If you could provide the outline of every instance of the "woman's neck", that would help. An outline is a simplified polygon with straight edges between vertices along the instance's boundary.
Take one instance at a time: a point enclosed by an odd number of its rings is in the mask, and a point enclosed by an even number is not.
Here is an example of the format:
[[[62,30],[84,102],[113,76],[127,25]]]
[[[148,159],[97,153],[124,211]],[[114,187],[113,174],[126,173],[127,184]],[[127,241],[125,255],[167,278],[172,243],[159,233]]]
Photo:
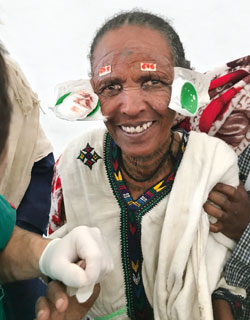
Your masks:
[[[168,141],[161,146],[154,154],[142,157],[136,157],[132,156],[122,153],[122,166],[121,166],[124,178],[127,186],[133,199],[137,199],[143,193],[160,180],[162,179],[170,173],[173,167],[173,163],[169,152],[170,146],[173,155],[175,156],[177,153],[180,141],[179,134],[173,134],[173,141],[171,144],[171,137],[169,137]]]

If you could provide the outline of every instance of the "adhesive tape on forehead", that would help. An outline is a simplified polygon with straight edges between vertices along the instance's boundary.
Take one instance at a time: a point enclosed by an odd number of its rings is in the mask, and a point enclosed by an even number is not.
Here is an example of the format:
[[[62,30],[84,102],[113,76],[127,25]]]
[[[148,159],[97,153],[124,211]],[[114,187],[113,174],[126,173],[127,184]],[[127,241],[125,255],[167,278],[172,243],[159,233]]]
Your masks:
[[[172,86],[172,90],[170,103],[168,107],[173,110],[185,116],[195,116],[202,105],[208,104],[210,100],[208,92],[209,87],[211,78],[204,74],[191,70],[178,67],[174,67],[174,80]]]
[[[56,101],[54,106],[50,107],[57,117],[62,119],[71,121],[82,120],[105,120],[106,118],[102,115],[99,101],[97,96],[94,92],[92,88],[89,80],[84,80],[79,80],[68,81],[57,85],[56,90]]]

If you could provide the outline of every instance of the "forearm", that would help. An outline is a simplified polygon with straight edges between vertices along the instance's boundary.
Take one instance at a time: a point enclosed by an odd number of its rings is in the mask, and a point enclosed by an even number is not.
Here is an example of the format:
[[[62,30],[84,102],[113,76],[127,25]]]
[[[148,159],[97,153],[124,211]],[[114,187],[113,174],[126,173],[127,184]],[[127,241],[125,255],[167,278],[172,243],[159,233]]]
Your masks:
[[[234,318],[231,311],[230,305],[224,300],[214,300],[213,303],[213,310],[214,320],[234,320]]]
[[[237,293],[233,293],[227,289],[222,287],[220,287],[214,291],[212,295],[212,299],[214,315],[214,319],[217,320],[231,320],[242,319],[244,312],[245,307],[246,305],[245,292],[244,288],[243,290],[239,288],[234,288],[234,290],[232,286],[233,291],[237,290]]]
[[[40,276],[41,274],[39,267],[39,260],[42,253],[44,249],[51,240],[43,238],[35,234],[24,230],[17,227],[15,227],[13,231],[12,235],[8,243],[2,252],[0,250],[0,282],[9,282],[17,280],[34,278]]]

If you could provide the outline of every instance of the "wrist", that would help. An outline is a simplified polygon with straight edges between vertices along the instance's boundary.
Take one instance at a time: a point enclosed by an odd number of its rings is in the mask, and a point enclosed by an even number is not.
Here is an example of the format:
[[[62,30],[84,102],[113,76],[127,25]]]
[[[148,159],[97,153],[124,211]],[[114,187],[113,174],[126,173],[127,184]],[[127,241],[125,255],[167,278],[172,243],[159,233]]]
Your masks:
[[[53,279],[50,268],[53,263],[53,258],[55,253],[53,250],[53,248],[56,242],[61,241],[61,239],[59,238],[51,240],[52,239],[45,239],[49,241],[43,246],[43,250],[41,251],[37,261],[38,261],[39,267],[41,274],[52,278]]]
[[[52,240],[51,239],[43,238],[38,236],[34,239],[32,239],[31,246],[31,252],[33,252],[35,253],[33,261],[33,266],[34,270],[38,270],[39,274],[40,277],[42,274],[39,263],[41,257],[43,253],[48,245]]]

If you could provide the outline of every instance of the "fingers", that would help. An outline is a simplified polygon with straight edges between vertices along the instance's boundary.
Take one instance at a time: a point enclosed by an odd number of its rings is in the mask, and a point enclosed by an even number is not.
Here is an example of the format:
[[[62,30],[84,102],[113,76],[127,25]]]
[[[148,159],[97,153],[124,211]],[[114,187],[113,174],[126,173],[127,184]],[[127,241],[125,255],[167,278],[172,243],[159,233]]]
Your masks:
[[[204,207],[205,212],[211,216],[217,219],[223,219],[225,213],[224,212],[220,207],[214,205],[214,203],[208,202],[206,202],[203,207]]]
[[[77,262],[78,267],[79,265],[84,271],[86,267],[86,261],[85,260],[81,260]]]
[[[65,315],[64,313],[68,307],[69,300],[67,295],[65,286],[57,281],[53,281],[48,284],[47,293],[47,298],[45,297],[40,297],[36,303],[36,310],[37,320],[63,320]]]
[[[65,268],[67,268],[64,273],[63,271],[61,274],[61,279],[66,285],[78,288],[79,287],[88,284],[89,279],[87,274],[85,270],[83,270],[83,268],[78,265],[74,263],[67,263],[69,262],[64,260]],[[97,268],[96,266],[95,264],[95,268]]]
[[[113,260],[109,249],[105,239],[103,238],[99,229],[97,228],[84,228],[84,235],[86,238],[86,243],[88,243],[88,246],[84,245],[83,247],[77,238],[78,244],[78,253],[80,257],[85,257],[86,265],[85,273],[88,281],[83,285],[87,285],[99,282],[106,274],[113,270]],[[79,227],[74,230],[80,231]],[[81,238],[83,233],[81,232]]]
[[[230,206],[230,202],[228,198],[230,198],[234,197],[235,192],[235,188],[231,186],[220,183],[218,183],[212,190],[209,195],[207,202],[203,206],[206,213],[211,216],[217,219],[216,223],[210,223],[210,231],[215,233],[222,232],[224,227],[223,222],[227,219],[227,215],[228,209]]]
[[[78,320],[83,318],[87,313],[92,306],[99,294],[100,290],[100,286],[98,285],[96,285],[91,296],[87,301],[83,303],[79,303],[75,295],[69,298],[69,307],[66,313],[65,314],[65,320]]]
[[[250,221],[250,200],[244,187],[241,183],[236,189],[231,186],[220,183],[214,187],[210,193],[207,201],[204,205],[204,210],[211,216],[217,219],[217,221],[215,224],[211,224],[210,231],[215,232],[221,232],[228,237],[237,241],[239,240],[246,227],[247,227]]]
[[[94,283],[95,283],[98,281],[101,271],[102,271],[100,267],[98,266],[102,266],[102,257],[100,252],[93,252],[93,254],[89,257],[86,258],[86,269],[85,269],[89,284]]]
[[[230,207],[231,200],[232,201],[236,201],[237,194],[237,189],[231,186],[220,183],[218,183],[212,190],[209,194],[208,200],[213,203],[211,204],[216,207],[216,206],[220,207],[223,211],[227,211]]]
[[[84,310],[87,314],[87,312],[92,306],[99,295],[100,291],[100,285],[98,284],[97,283],[94,287],[93,291],[91,295],[88,299],[89,300],[83,301],[85,302],[81,303],[77,301],[77,305],[78,303],[80,307],[81,305],[82,310]],[[75,299],[75,296],[74,297]]]
[[[100,230],[96,228],[92,228],[85,226],[78,226],[70,232],[63,238],[59,239],[55,239],[50,242],[45,249],[40,259],[39,264],[42,273],[54,279],[60,280],[68,286],[78,288],[92,284],[98,283],[109,272],[113,270],[113,261],[111,253],[105,240],[102,236]],[[81,259],[86,261],[86,266],[85,270],[78,266],[75,262]]]
[[[87,309],[91,308],[91,307],[99,295],[100,291],[100,285],[98,284],[96,284],[94,288],[93,292],[91,296],[84,304],[84,305]]]
[[[236,188],[232,187],[232,186],[221,183],[217,183],[219,184],[216,184],[214,188],[211,190],[214,191],[218,192],[229,198],[233,198],[235,194]]]
[[[221,221],[219,221],[213,224],[210,224],[210,231],[216,233],[221,232],[223,229],[223,225]]]
[[[61,283],[57,281],[53,281],[49,283],[47,291],[47,295],[52,304],[54,304],[56,308],[59,312],[63,312],[67,309],[68,305],[68,297],[66,293],[66,287]]]
[[[216,233],[220,232],[223,230],[223,226],[222,221],[225,219],[226,213],[220,208],[213,203],[210,203],[208,200],[203,206],[206,213],[211,216],[217,219],[218,220],[214,223],[211,223],[210,221],[210,231]]]
[[[50,307],[49,302],[46,297],[41,297],[37,300],[35,308],[37,317],[36,319],[39,320],[46,320],[50,319]]]
[[[224,194],[218,192],[213,189],[210,193],[208,198],[210,205],[218,208],[225,209],[226,209],[228,204],[228,200]]]

